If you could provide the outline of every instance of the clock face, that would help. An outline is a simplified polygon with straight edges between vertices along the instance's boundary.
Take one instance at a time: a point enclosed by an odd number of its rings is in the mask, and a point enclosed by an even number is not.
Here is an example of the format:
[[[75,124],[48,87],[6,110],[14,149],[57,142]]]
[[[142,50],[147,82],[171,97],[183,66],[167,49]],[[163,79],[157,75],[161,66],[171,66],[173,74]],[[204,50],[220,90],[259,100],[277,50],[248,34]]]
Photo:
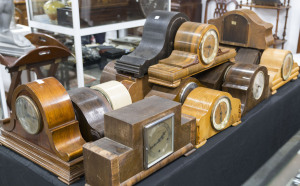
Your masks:
[[[282,67],[282,76],[283,80],[287,80],[289,77],[291,73],[293,64],[293,57],[291,53],[290,53],[285,57]]]
[[[260,71],[256,74],[254,81],[252,89],[253,93],[253,96],[255,100],[258,100],[261,96],[263,92],[265,84],[264,85],[265,79],[264,72]]]
[[[24,129],[24,130],[30,134],[38,134],[41,128],[41,118],[40,113],[37,107],[33,101],[29,97],[25,96],[21,95],[23,96],[19,96],[16,101],[16,115],[21,125]]]
[[[139,2],[140,7],[144,16],[146,17],[155,10],[168,10],[169,4],[169,0],[137,0],[137,2]]]
[[[144,164],[145,168],[148,168],[152,166],[158,162],[172,153],[174,148],[174,114],[169,115],[149,124],[144,127]]]
[[[206,64],[210,64],[215,58],[217,54],[219,45],[218,36],[216,31],[212,29],[209,29],[204,35],[199,46],[199,51],[201,52],[200,56],[203,63],[204,62]]]
[[[212,126],[217,130],[223,130],[226,126],[229,120],[231,112],[231,103],[229,98],[225,96],[224,96],[220,98],[219,98],[214,105],[213,109],[212,110],[211,118]]]

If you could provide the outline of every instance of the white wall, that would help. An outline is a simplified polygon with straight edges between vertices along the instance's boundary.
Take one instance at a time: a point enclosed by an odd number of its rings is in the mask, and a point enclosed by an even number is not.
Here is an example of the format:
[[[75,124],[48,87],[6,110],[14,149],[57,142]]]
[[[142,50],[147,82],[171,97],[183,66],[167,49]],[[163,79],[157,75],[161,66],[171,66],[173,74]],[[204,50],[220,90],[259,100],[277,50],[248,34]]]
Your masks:
[[[298,41],[300,25],[300,1],[298,0],[290,0],[290,2],[291,8],[289,9],[287,26],[286,33],[286,37],[285,37],[287,41],[284,46],[284,50],[285,49],[292,51],[292,53],[296,53]],[[255,9],[253,8],[252,10],[257,13],[259,17],[265,21],[273,24],[273,33],[275,33],[276,20],[277,14],[277,10],[265,9]],[[279,18],[278,31],[278,35],[281,39],[282,38],[283,28],[284,28],[285,16],[286,15],[285,10],[280,10]],[[208,6],[208,14],[207,18],[208,20],[212,18],[213,18],[213,14],[215,7],[215,2],[211,2]],[[205,8],[206,2],[203,2],[203,6],[202,15],[204,21]],[[228,8],[228,10],[232,10],[236,8],[235,7],[232,3]],[[242,2],[246,3],[246,0],[242,0]],[[240,3],[240,0],[238,0],[238,3]],[[244,7],[242,8],[246,8],[248,7]],[[251,0],[249,0],[250,3]],[[283,2],[283,0],[280,1]]]

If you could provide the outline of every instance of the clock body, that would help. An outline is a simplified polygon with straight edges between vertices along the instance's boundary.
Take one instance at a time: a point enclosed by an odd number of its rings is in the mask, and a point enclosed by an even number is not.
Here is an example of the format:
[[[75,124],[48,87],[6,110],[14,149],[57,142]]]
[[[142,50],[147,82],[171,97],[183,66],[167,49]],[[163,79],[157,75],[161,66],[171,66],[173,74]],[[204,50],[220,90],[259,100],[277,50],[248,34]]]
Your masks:
[[[107,82],[93,86],[90,88],[97,91],[103,95],[109,103],[110,104],[112,109],[115,110],[128,105],[132,103],[132,100],[130,94],[126,88],[123,84],[117,81],[109,81]]]
[[[72,101],[73,106],[75,111],[76,117],[79,123],[81,133],[83,138],[87,141],[94,141],[103,137],[104,137],[104,114],[113,110],[110,104],[107,100],[102,94],[95,90],[84,87],[81,88],[73,89],[68,92]]]
[[[253,64],[257,64],[257,66],[260,62],[261,54],[262,54],[261,50],[249,48],[240,48],[237,53],[236,57],[235,58],[235,63]]]
[[[228,62],[227,62],[220,65],[205,71],[198,74],[194,76],[193,77],[197,79],[201,84],[208,88],[214,89],[217,90],[222,90],[222,85],[224,81],[225,74],[227,73],[229,69],[234,63]]]
[[[299,72],[299,66],[294,62],[293,57],[291,51],[278,49],[268,48],[263,52],[260,63],[261,66],[264,66],[268,69],[268,73],[270,77],[269,82],[270,87],[272,94],[275,94],[277,89],[293,79],[297,79]]]
[[[245,64],[237,63],[231,67],[225,77],[224,82],[222,86],[222,91],[229,92],[233,97],[238,98],[241,102],[241,109],[242,115],[244,115],[259,103],[270,96],[269,78],[268,71],[266,67],[252,64]]]
[[[195,140],[195,119],[194,117],[181,114],[181,104],[173,101],[156,96],[152,96],[117,110],[105,114],[105,137],[92,143],[88,143],[84,145],[84,157],[89,157],[84,159],[86,171],[86,183],[92,185],[98,184],[103,185],[132,185],[143,179],[167,164],[183,155],[194,148]]]
[[[4,122],[1,129],[2,137],[0,141],[4,145],[19,153],[34,162],[40,165],[56,175],[64,182],[70,184],[83,174],[82,146],[85,142],[81,135],[78,122],[76,119],[71,100],[65,88],[53,77],[34,81],[17,87],[12,96],[12,108],[10,121]]]
[[[174,88],[167,87],[159,85],[153,85],[152,89],[151,90],[146,96],[146,97],[150,97],[155,95],[160,97],[175,101],[180,103],[183,104],[186,98],[192,90],[196,89],[195,88],[203,86],[204,85],[201,85],[197,79],[190,77],[185,79],[184,79],[178,87]]]
[[[271,23],[264,22],[256,13],[251,10],[247,9],[243,9],[237,10],[230,11],[226,13],[222,16],[218,18],[209,20],[208,23],[216,26],[219,31],[220,35],[220,43],[228,45],[238,46],[257,49],[265,49],[274,44],[274,39],[272,34],[272,30],[273,26]]]
[[[149,82],[169,87],[178,87],[181,80],[224,63],[235,57],[236,53],[235,49],[222,47],[219,47],[219,36],[218,31],[215,26],[207,24],[196,23],[192,22],[184,22],[179,28],[176,35],[174,43],[174,50],[168,58],[160,60],[158,64],[151,66],[148,71],[149,75]]]
[[[147,17],[146,22],[144,27],[142,39],[138,47],[131,53],[127,55],[122,56],[122,58],[116,61],[115,68],[118,72],[123,73],[129,73],[136,77],[140,78],[147,74],[149,66],[156,64],[159,60],[168,57],[171,53],[174,47],[174,41],[175,35],[178,29],[184,22],[188,21],[188,18],[185,14],[177,12],[159,11],[158,10],[153,12]],[[159,2],[157,1],[150,1],[153,2]]]
[[[240,100],[232,97],[229,93],[221,91],[206,88],[202,87],[198,87],[191,92],[188,96],[182,107],[182,113],[188,115],[196,117],[196,149],[202,146],[206,143],[207,139],[215,135],[219,132],[231,126],[235,126],[241,123],[241,104]]]

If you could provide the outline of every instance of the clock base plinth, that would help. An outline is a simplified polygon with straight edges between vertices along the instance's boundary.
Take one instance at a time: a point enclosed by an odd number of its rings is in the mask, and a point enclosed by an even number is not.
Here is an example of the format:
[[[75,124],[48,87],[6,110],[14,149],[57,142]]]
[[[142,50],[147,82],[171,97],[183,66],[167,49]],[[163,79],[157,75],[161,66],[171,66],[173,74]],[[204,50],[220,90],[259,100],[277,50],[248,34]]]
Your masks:
[[[69,185],[75,182],[80,179],[80,178],[84,173],[83,160],[82,156],[73,160],[69,162],[65,162],[56,156],[37,146],[18,136],[11,132],[6,131],[1,128],[0,143],[10,149],[20,154],[28,159],[44,168],[49,171],[58,176],[58,179],[65,183]]]
[[[290,81],[298,79],[299,71],[299,67],[294,63],[292,71],[290,76],[287,80],[283,81],[282,82],[282,78],[278,78],[272,82],[273,87],[272,85],[271,89],[272,95],[273,95],[278,91],[276,90]]]
[[[207,140],[207,139],[203,141],[202,141],[194,147],[197,149],[201,147],[206,144]]]
[[[232,126],[236,126],[242,123],[240,122],[242,121],[239,121],[233,124],[232,125]]]

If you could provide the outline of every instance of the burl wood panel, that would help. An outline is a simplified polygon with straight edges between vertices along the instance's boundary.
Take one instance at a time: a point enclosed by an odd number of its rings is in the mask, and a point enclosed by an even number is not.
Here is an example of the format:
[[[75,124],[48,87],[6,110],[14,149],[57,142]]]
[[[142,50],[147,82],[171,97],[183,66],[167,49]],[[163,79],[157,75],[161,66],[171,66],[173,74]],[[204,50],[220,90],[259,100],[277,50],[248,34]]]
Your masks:
[[[155,96],[143,100],[117,110],[110,112],[105,115],[105,137],[95,142],[84,145],[84,163],[87,170],[86,175],[86,182],[90,185],[130,185],[134,184],[143,179],[167,164],[173,161],[187,152],[192,149],[195,142],[195,118],[190,116],[181,115],[181,108],[180,104],[172,101]],[[158,119],[170,114],[174,112],[174,149],[173,153],[148,169],[145,169],[143,165],[143,151],[144,147],[142,130],[144,126]]]
[[[222,91],[224,91],[230,93],[234,98],[238,98],[241,102],[241,108],[242,116],[244,115],[259,103],[270,96],[269,78],[268,71],[266,67],[253,64],[235,64],[229,69],[224,82],[222,86]],[[264,78],[264,85],[262,94],[260,98],[256,100],[253,95],[253,88],[254,80],[258,72],[263,72]]]
[[[235,10],[225,13],[222,17],[214,19],[209,20],[208,23],[216,26],[219,31],[220,35],[220,43],[225,44],[237,46],[247,47],[259,49],[265,49],[274,44],[274,39],[272,33],[273,24],[265,22],[259,17],[258,17],[256,13],[248,9],[242,9],[240,10]]]
[[[241,104],[240,100],[232,97],[229,93],[202,87],[198,87],[191,92],[184,103],[182,107],[182,113],[185,114],[196,117],[196,149],[202,146],[206,143],[207,139],[215,135],[220,131],[215,130],[211,123],[211,118],[212,110],[216,101],[221,97],[225,96],[229,98],[231,102],[231,114],[227,124],[224,130],[230,126],[235,126],[241,123]]]
[[[94,141],[103,137],[104,137],[104,114],[108,112],[112,111],[111,105],[103,95],[97,91],[85,87],[69,90],[68,92],[72,101],[76,116],[79,123],[81,133],[85,141]]]
[[[290,76],[285,80],[283,79],[282,74],[283,69],[282,68],[284,60],[286,56],[287,55],[291,53],[290,51],[278,49],[268,48],[263,53],[260,61],[260,65],[267,67],[269,76],[269,84],[272,95],[276,93],[278,88],[279,88],[285,84],[293,79],[294,80],[298,78],[299,71],[299,67],[297,63],[293,62],[292,69]]]
[[[222,90],[222,85],[224,81],[225,75],[225,74],[230,66],[231,66],[235,63],[227,62],[213,68],[209,69],[194,76],[193,77],[197,79],[201,84],[208,88],[214,89],[217,90]]]
[[[188,53],[174,50],[170,57],[166,59],[159,62],[159,64],[151,66],[149,69],[149,82],[169,87],[178,87],[183,79],[192,76],[209,69],[224,63],[235,57],[236,53],[235,49],[221,47],[219,51],[226,51],[224,52],[220,52],[217,56],[214,61],[209,64],[211,65],[204,65],[199,62],[197,54]]]
[[[80,133],[78,121],[75,119],[75,115],[70,98],[63,86],[54,78],[47,78],[42,80],[36,81],[19,86],[14,92],[12,100],[12,111],[10,121],[9,123],[3,123],[3,130],[1,143],[14,150],[57,175],[66,183],[71,183],[81,175],[83,174],[82,157],[82,146],[85,142]],[[31,98],[35,103],[41,115],[42,125],[41,131],[37,135],[32,135],[26,132],[20,124],[17,118],[15,104],[16,98],[21,95],[25,95]],[[53,169],[54,167],[59,167],[59,169]],[[61,172],[59,171],[61,169],[65,169]]]
[[[178,87],[175,88],[167,87],[159,85],[154,85],[151,90],[146,96],[146,97],[150,97],[155,95],[160,97],[175,101],[180,103],[183,104],[185,100],[188,95],[194,88],[202,86],[198,80],[194,78],[190,77],[183,80]]]
[[[171,53],[174,47],[174,40],[176,32],[183,22],[188,21],[188,17],[183,13],[162,11],[156,10],[149,15],[146,20],[143,33],[142,39],[139,45],[131,54],[122,56],[120,60],[117,60],[115,67],[118,71],[130,73],[134,75],[134,77],[142,77],[148,73],[148,68],[152,65],[157,64],[158,60],[168,57]]]
[[[236,63],[253,64],[257,64],[257,66],[260,62],[261,54],[262,53],[261,51],[257,49],[245,48],[240,48],[237,53],[236,58],[235,56],[235,61]]]

